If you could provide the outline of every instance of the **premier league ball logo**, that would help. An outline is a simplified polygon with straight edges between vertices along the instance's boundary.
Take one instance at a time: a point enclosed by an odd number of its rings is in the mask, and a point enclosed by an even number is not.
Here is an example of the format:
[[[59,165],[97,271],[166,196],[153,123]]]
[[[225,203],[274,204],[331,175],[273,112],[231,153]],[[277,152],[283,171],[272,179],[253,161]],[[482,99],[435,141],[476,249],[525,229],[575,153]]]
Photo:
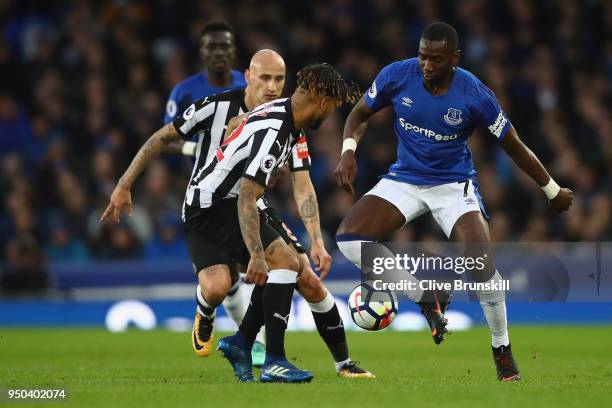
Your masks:
[[[275,164],[276,166],[277,161],[276,157],[270,154],[268,154],[262,158],[260,164],[260,168],[263,172],[267,174],[271,173],[274,168]]]

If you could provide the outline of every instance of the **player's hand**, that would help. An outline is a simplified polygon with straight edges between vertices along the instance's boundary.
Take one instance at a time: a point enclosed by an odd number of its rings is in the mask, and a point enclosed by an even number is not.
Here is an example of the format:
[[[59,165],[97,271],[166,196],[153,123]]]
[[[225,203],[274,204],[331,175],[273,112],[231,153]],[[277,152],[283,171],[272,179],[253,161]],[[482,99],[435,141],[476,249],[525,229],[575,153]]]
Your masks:
[[[254,283],[258,285],[265,285],[268,277],[268,267],[264,257],[262,256],[257,256],[255,257],[251,257],[248,265],[246,273],[245,280],[250,283]]]
[[[322,240],[320,241],[314,241],[312,242],[310,255],[315,265],[315,270],[319,275],[321,279],[325,279],[329,272],[331,265],[331,257],[328,253],[325,248]]]
[[[131,194],[129,189],[121,185],[117,185],[114,190],[111,196],[109,204],[104,212],[101,217],[102,222],[111,216],[115,223],[119,223],[120,217],[123,210],[125,209],[128,215],[131,216],[132,214],[132,205]]]
[[[557,212],[562,212],[568,210],[571,205],[573,201],[574,195],[573,191],[567,188],[562,188],[559,192],[556,197],[551,200],[549,200],[549,204],[552,209]]]
[[[337,181],[337,185],[341,187],[350,194],[354,194],[353,183],[357,173],[357,163],[354,151],[349,150],[343,153],[340,160],[333,173]]]

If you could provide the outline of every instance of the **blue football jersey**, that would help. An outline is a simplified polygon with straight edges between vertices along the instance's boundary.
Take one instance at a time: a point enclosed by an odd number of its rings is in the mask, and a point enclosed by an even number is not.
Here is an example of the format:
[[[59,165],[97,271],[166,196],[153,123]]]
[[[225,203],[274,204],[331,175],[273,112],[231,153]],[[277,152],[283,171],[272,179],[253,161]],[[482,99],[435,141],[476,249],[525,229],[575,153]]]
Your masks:
[[[242,89],[246,87],[246,83],[242,72],[236,70],[232,70],[232,82],[230,86],[226,87],[218,87],[210,85],[206,76],[205,72],[200,72],[182,81],[174,87],[168,99],[166,106],[166,111],[164,119],[164,124],[171,122],[177,115],[181,114],[192,104],[197,100],[229,90]]]
[[[398,139],[397,160],[383,177],[418,185],[433,185],[475,179],[476,174],[467,140],[477,126],[482,124],[498,141],[503,138],[512,125],[499,105],[493,92],[471,73],[461,68],[456,69],[451,85],[446,94],[435,96],[428,92],[424,85],[417,58],[413,58],[390,64],[381,70],[374,82],[364,97],[367,104],[372,110],[377,111],[389,105],[393,105],[395,116],[394,130]]]

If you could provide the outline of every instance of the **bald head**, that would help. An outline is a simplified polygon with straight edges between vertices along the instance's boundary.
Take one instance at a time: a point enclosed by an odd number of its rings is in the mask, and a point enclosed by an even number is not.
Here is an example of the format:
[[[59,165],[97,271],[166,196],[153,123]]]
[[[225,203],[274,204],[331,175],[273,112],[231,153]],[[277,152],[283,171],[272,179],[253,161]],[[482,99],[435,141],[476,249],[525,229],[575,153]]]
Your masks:
[[[247,85],[245,92],[245,99],[247,106],[250,110],[259,105],[279,98],[281,96],[285,81],[285,64],[283,58],[275,51],[268,49],[264,49],[255,53],[250,62],[249,68],[245,72],[245,78]]]
[[[252,57],[249,66],[249,70],[254,71],[252,70],[271,69],[281,69],[284,73],[285,67],[285,63],[282,57],[275,51],[268,49],[263,49],[256,52]]]

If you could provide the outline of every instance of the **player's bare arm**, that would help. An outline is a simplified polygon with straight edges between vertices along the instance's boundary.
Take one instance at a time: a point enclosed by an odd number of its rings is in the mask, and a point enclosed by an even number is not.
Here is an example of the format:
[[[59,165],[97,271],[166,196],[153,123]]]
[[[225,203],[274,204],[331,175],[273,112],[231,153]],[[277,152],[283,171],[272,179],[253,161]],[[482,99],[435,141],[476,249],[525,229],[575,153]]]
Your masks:
[[[144,143],[135,156],[130,165],[119,180],[111,196],[109,204],[100,218],[102,222],[112,215],[113,220],[118,224],[122,211],[125,209],[130,217],[132,212],[131,196],[130,191],[132,185],[135,180],[153,159],[158,156],[164,147],[173,141],[179,140],[180,136],[177,132],[171,123],[161,128],[157,131]]]
[[[249,252],[251,257],[246,272],[246,279],[259,285],[266,284],[268,267],[265,259],[264,250],[260,235],[260,217],[256,202],[262,196],[264,189],[262,186],[255,182],[246,178],[242,178],[240,191],[237,204],[239,222],[243,239]]]
[[[355,153],[356,147],[365,132],[368,120],[375,112],[367,106],[363,96],[349,114],[346,121],[343,133],[343,146],[340,160],[333,173],[336,179],[338,185],[351,194],[355,193],[352,185],[357,174],[357,163],[355,157]]]
[[[520,168],[524,171],[541,187],[547,186],[552,179],[537,157],[520,139],[514,127],[511,127],[506,135],[500,143],[503,148],[516,164]],[[549,199],[549,204],[555,211],[559,212],[566,211],[571,206],[573,199],[573,192],[567,188],[561,188],[555,196]]]
[[[328,275],[331,264],[331,257],[325,249],[320,226],[320,218],[316,193],[312,184],[308,171],[296,171],[291,173],[291,177],[293,190],[293,195],[303,223],[308,232],[311,242],[311,257],[314,262],[317,271],[323,280]]]
[[[197,148],[197,143],[190,141],[178,140],[170,143],[163,148],[163,153],[176,154],[182,154],[186,156],[195,156]]]

